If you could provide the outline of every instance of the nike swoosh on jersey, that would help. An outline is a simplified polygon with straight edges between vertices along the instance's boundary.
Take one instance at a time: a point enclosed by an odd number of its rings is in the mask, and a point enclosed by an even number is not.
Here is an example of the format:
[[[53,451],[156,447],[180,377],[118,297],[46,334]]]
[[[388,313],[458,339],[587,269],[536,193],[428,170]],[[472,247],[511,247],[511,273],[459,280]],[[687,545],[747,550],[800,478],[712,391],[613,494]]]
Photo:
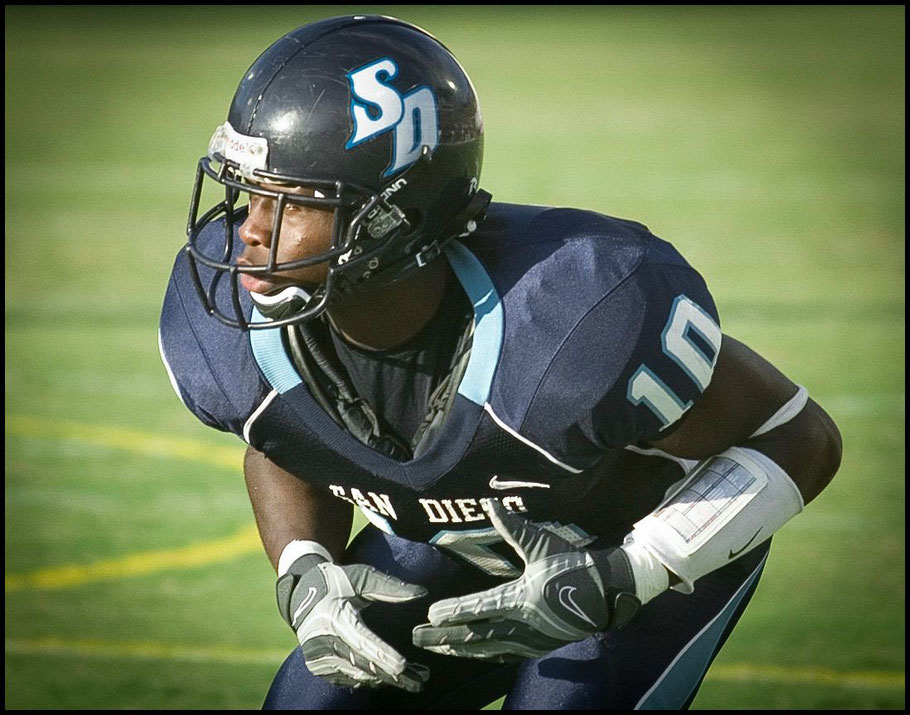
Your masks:
[[[744,551],[754,541],[761,531],[761,527],[753,536],[743,547],[736,551],[730,550],[728,559],[734,559]]]
[[[307,595],[304,600],[295,611],[293,619],[295,629],[299,624],[297,621],[298,617],[308,608],[317,594],[317,589],[314,587],[309,587]]]
[[[596,625],[581,609],[575,602],[571,595],[578,589],[574,586],[565,586],[559,589],[558,597],[560,604],[569,611],[595,627]]]
[[[489,484],[490,488],[498,490],[505,490],[519,488],[544,488],[549,489],[550,485],[545,483],[521,481],[517,481],[501,480],[496,474],[490,479]]]

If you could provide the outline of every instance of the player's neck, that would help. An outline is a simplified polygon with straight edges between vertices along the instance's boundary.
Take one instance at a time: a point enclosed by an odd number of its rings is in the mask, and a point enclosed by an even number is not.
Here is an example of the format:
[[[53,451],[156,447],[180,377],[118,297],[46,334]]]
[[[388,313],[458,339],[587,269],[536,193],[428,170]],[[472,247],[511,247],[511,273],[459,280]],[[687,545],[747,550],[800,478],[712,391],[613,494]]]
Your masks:
[[[376,350],[387,350],[404,344],[418,334],[438,311],[445,293],[449,269],[446,261],[440,258],[407,278],[392,285],[379,287],[373,290],[353,294],[328,310],[328,316],[334,328],[344,339],[358,347]]]

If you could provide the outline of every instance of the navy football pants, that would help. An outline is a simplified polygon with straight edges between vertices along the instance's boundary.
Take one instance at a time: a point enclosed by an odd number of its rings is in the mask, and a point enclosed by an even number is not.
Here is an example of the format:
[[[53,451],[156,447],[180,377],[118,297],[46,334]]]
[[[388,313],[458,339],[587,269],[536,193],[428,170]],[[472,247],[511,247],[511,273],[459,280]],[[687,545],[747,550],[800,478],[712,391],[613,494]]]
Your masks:
[[[756,588],[771,540],[739,559],[697,581],[694,594],[684,595],[670,590],[650,601],[630,623],[615,631],[599,634],[556,650],[539,659],[505,665],[435,654],[411,645],[411,628],[425,622],[428,606],[438,599],[485,590],[503,581],[491,578],[430,545],[401,540],[368,525],[359,533],[344,556],[348,563],[365,563],[408,582],[421,584],[429,590],[428,596],[406,604],[373,603],[362,612],[365,624],[410,660],[430,667],[430,678],[422,693],[412,694],[393,687],[375,689],[338,687],[310,674],[297,647],[277,672],[264,704],[264,709],[478,709],[507,694],[503,709],[685,709],[691,703],[709,665],[738,620]]]

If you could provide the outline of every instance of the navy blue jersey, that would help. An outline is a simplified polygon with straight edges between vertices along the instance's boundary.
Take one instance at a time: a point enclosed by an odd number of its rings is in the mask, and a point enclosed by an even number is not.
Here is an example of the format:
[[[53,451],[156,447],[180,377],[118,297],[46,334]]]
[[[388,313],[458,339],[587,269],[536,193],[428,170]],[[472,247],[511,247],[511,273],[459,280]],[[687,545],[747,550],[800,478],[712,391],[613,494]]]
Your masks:
[[[500,499],[506,507],[584,541],[597,536],[620,543],[636,521],[656,507],[669,485],[683,476],[686,463],[647,449],[695,403],[711,379],[721,340],[716,308],[701,276],[668,244],[637,223],[585,211],[493,203],[476,234],[447,248],[446,257],[474,307],[475,328],[470,359],[447,421],[415,459],[399,462],[371,449],[338,426],[315,402],[288,355],[282,329],[241,332],[208,317],[196,296],[183,255],[177,257],[161,317],[161,351],[179,395],[188,408],[207,425],[235,433],[287,471],[362,508],[371,521],[390,533],[447,548],[491,574],[507,577],[518,572],[480,506],[483,499]],[[211,225],[201,240],[222,241],[223,229]],[[247,294],[241,301],[252,321],[258,318]]]

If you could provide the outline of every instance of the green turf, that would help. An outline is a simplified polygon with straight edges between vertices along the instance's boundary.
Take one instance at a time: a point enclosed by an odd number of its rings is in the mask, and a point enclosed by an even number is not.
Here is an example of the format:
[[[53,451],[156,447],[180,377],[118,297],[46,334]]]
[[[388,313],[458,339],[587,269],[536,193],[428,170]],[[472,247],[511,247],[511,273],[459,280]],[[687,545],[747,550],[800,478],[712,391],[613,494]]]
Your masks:
[[[487,138],[483,185],[502,201],[580,206],[642,221],[676,245],[705,276],[716,298],[725,331],[751,345],[799,382],[834,416],[844,436],[844,466],[832,485],[779,535],[754,601],[707,676],[694,708],[903,708],[904,704],[904,8],[895,6],[759,7],[407,7],[379,8],[429,28],[459,56],[481,95]],[[225,114],[236,82],[257,54],[282,33],[336,10],[317,6],[6,7],[5,140],[6,575],[182,547],[226,537],[253,523],[239,464],[242,447],[235,438],[205,429],[178,403],[157,356],[156,325],[165,283],[183,235],[194,163]],[[10,708],[257,708],[292,637],[274,611],[271,569],[263,555],[246,551],[232,560],[60,588],[6,588],[6,706]],[[71,425],[90,425],[193,440],[207,446],[200,459],[180,459],[88,439]],[[237,467],[205,462],[205,451],[236,450]]]

